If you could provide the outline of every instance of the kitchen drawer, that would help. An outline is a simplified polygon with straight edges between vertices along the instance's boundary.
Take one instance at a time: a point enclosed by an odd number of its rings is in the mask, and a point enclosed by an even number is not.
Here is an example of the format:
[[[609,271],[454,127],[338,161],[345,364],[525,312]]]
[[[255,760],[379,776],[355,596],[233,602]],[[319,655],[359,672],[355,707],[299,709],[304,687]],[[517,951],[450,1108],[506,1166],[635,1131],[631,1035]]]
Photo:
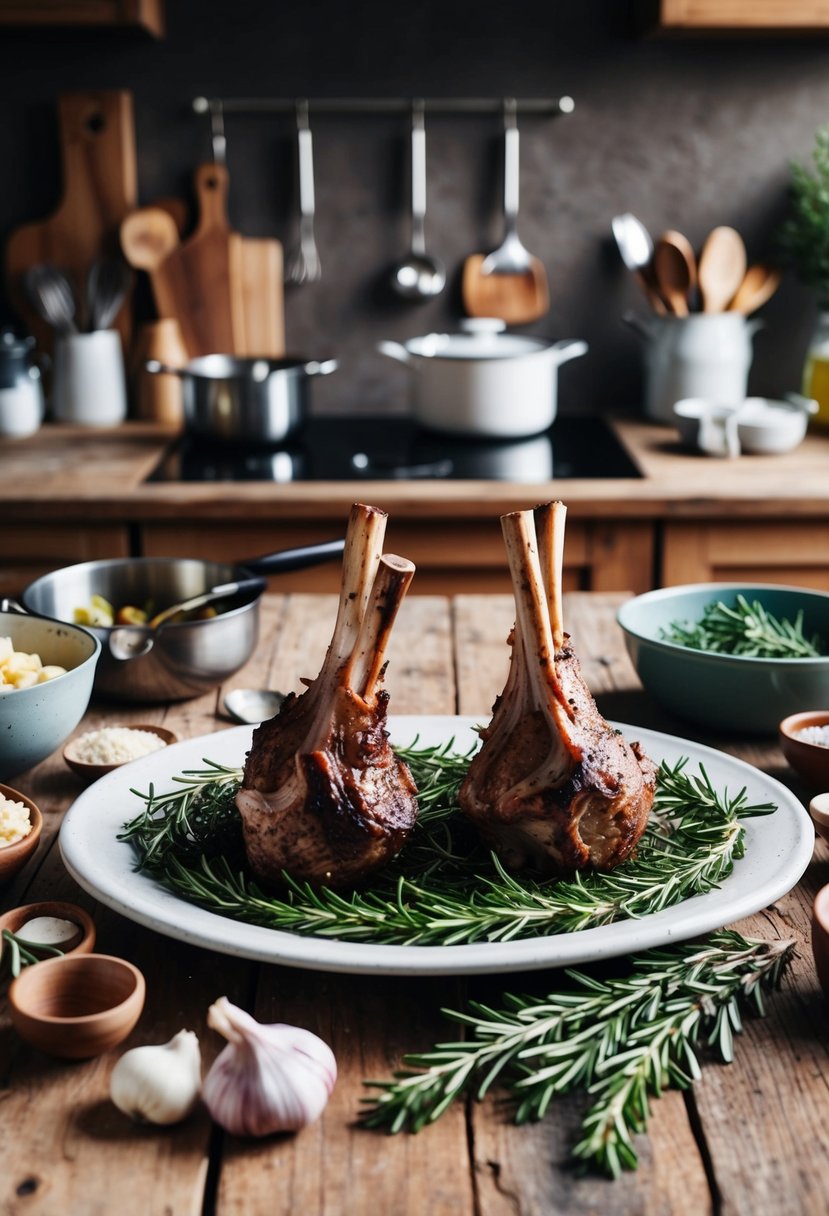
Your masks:
[[[752,521],[733,523],[725,521],[668,523],[664,525],[661,585],[668,586],[694,582],[725,581],[773,582],[829,590],[829,523],[806,520],[783,523]]]
[[[66,565],[92,560],[130,556],[129,528],[125,525],[94,526],[86,522],[81,524],[56,526],[50,523],[17,525],[0,530],[0,595],[18,595],[27,584],[41,575]]]
[[[510,591],[510,584],[503,541],[497,515],[486,519],[430,519],[392,518],[387,527],[385,549],[411,559],[417,567],[412,594],[448,594]],[[339,517],[328,520],[286,521],[257,524],[146,523],[141,530],[141,552],[146,556],[193,557],[234,563],[271,551],[330,539],[342,533],[343,519]],[[567,590],[644,591],[653,587],[654,550],[651,524],[637,522],[617,524],[570,520],[566,529],[564,585]],[[271,579],[271,588],[282,591],[326,592],[338,589],[340,578],[339,563],[331,563]]]

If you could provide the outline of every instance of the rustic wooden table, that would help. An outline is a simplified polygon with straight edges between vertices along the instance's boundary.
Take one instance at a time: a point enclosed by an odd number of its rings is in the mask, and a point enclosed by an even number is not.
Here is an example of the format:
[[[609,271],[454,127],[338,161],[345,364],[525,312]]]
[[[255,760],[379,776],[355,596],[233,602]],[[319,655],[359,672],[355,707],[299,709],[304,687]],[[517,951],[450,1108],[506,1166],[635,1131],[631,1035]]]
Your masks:
[[[448,1034],[440,1006],[460,1007],[471,994],[496,1000],[502,990],[543,992],[556,982],[552,973],[471,980],[377,978],[326,974],[262,965],[190,947],[143,929],[88,899],[65,873],[56,844],[59,821],[80,787],[57,754],[13,783],[36,800],[45,813],[44,839],[35,858],[2,895],[2,909],[50,896],[75,900],[94,911],[100,949],[133,959],[147,977],[147,1003],[129,1045],[164,1042],[182,1026],[197,1030],[208,1062],[221,1045],[203,1023],[210,1002],[223,993],[265,1021],[287,1021],[312,1028],[331,1044],[339,1062],[340,1078],[322,1120],[297,1136],[242,1142],[220,1134],[203,1111],[171,1129],[136,1128],[108,1102],[108,1075],[122,1048],[86,1063],[49,1060],[17,1040],[0,1005],[0,1210],[10,1214],[92,1216],[211,1213],[280,1216],[462,1216],[546,1216],[550,1213],[743,1213],[755,1216],[827,1212],[829,1165],[829,1004],[819,992],[809,945],[810,903],[817,889],[829,881],[829,853],[821,843],[801,884],[775,905],[739,924],[749,936],[798,939],[798,953],[764,1019],[748,1019],[731,1066],[709,1063],[691,1094],[669,1093],[655,1103],[648,1135],[639,1137],[640,1169],[614,1182],[575,1173],[567,1154],[577,1135],[581,1101],[559,1101],[541,1124],[515,1128],[494,1101],[451,1108],[436,1125],[415,1136],[368,1132],[355,1125],[365,1078],[388,1077],[406,1051],[425,1049]],[[388,675],[392,713],[486,714],[505,674],[512,605],[507,597],[423,597],[406,601],[393,636]],[[620,597],[571,594],[565,612],[589,683],[607,717],[688,736],[688,728],[663,718],[638,686],[613,617]],[[328,596],[266,596],[260,647],[232,686],[297,687],[298,676],[316,674],[332,628],[335,602]],[[156,721],[186,738],[224,729],[219,692],[167,708],[92,707],[79,730],[118,721]],[[802,795],[774,742],[707,739],[782,779]]]

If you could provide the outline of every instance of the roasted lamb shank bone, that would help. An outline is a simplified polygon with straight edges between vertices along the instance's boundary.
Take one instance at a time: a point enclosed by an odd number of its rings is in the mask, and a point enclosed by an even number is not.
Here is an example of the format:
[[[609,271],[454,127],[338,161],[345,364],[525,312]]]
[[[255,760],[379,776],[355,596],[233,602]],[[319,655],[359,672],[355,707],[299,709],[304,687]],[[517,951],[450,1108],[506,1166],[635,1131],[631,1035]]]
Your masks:
[[[384,654],[396,613],[415,570],[407,560],[380,553],[386,517],[382,511],[357,504],[352,510],[347,537],[340,603],[332,640],[321,673],[301,697],[289,696],[278,715],[256,731],[237,804],[242,815],[247,856],[256,875],[267,882],[279,882],[283,870],[297,878],[333,885],[353,884],[399,849],[416,816],[415,787],[407,767],[392,753],[384,727],[388,695],[376,689],[382,675]]]
[[[565,644],[561,610],[561,573],[565,506],[559,502],[528,512],[515,513],[501,518],[515,591],[517,613],[509,677],[461,793],[461,805],[510,866],[528,864],[569,871],[591,864],[607,869],[628,857],[645,825],[654,793],[654,766],[603,720],[584,682],[574,653]],[[536,553],[536,521],[539,534]]]

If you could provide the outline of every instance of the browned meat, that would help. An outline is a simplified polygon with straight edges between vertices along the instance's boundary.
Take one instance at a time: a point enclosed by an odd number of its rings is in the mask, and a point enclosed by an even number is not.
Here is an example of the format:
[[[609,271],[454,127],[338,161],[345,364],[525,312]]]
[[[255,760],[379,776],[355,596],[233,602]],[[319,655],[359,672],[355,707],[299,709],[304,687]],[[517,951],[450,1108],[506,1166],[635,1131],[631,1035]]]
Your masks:
[[[279,883],[283,870],[296,879],[337,887],[354,885],[398,851],[417,818],[416,788],[407,766],[392,752],[385,727],[389,693],[379,689],[384,669],[384,654],[396,614],[414,573],[413,563],[393,555],[380,556],[387,515],[376,508],[354,504],[347,533],[339,608],[332,639],[319,675],[300,696],[289,695],[276,716],[256,729],[236,802],[241,815],[248,861],[257,877],[267,884]]]
[[[516,621],[510,640],[512,649],[509,676],[459,794],[462,808],[509,868],[532,867],[544,873],[571,873],[589,866],[609,870],[630,856],[646,824],[655,793],[655,767],[636,744],[631,745],[602,718],[581,674],[579,663],[561,623],[561,571],[566,507],[559,502],[527,511],[501,517],[516,602]]]

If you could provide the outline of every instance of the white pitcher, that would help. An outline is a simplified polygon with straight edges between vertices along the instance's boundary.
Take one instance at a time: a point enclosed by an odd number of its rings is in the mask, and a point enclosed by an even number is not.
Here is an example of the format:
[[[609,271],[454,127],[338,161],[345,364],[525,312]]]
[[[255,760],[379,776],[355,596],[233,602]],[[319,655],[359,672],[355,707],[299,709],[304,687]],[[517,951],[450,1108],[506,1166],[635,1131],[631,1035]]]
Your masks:
[[[623,319],[645,338],[645,413],[648,418],[663,423],[674,423],[673,406],[677,401],[687,398],[701,398],[715,401],[722,405],[739,403],[746,397],[749,371],[753,356],[752,339],[762,322],[756,319],[749,320],[734,311],[713,314],[698,313],[685,317],[657,316],[644,320],[628,314]]]

